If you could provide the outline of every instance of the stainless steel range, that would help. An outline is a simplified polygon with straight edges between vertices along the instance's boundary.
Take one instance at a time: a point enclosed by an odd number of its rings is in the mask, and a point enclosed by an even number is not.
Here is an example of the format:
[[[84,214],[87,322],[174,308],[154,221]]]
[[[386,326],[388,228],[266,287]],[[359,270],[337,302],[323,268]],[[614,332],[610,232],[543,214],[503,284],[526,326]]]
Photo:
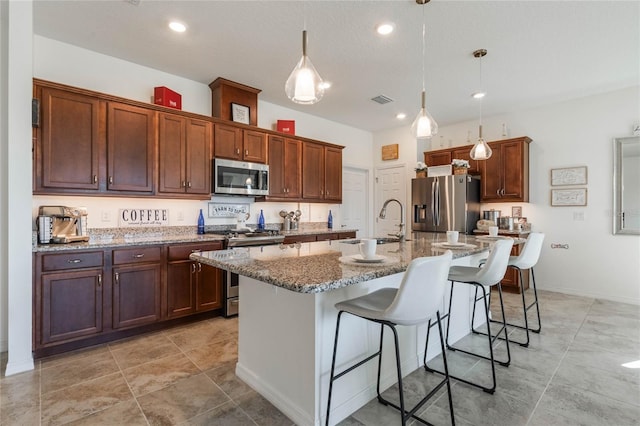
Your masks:
[[[247,229],[248,230],[215,230],[207,231],[207,233],[219,234],[225,236],[224,245],[224,249],[232,249],[238,247],[242,247],[274,245],[282,243],[285,237],[277,230],[273,230],[255,231]],[[232,273],[227,271],[224,275],[224,287],[223,297],[225,301],[223,308],[223,315],[227,317],[238,315],[239,302],[238,279],[238,274]]]

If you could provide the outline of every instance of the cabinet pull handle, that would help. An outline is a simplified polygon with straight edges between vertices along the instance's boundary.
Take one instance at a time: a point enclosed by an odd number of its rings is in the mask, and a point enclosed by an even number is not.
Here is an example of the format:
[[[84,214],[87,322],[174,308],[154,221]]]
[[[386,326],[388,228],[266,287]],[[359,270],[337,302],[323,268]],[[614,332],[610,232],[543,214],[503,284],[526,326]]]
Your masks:
[[[191,250],[191,253],[201,252],[203,250],[201,249],[195,249]]]
[[[247,150],[245,150],[245,156],[248,156],[249,155],[249,151]]]
[[[186,187],[186,181],[182,181],[181,184],[182,187]]]
[[[138,258],[136,259],[142,258],[144,257],[144,253],[138,253],[140,254],[136,254],[131,257],[136,258]]]
[[[102,284],[102,274],[99,274],[98,277],[98,288],[100,288]]]
[[[80,259],[72,259],[68,260],[68,263],[73,264],[77,264],[82,262],[82,260]]]
[[[202,270],[202,264],[198,262],[197,267],[198,265],[198,272],[199,274]]]
[[[93,183],[97,183],[97,175],[93,175]]]
[[[113,184],[113,176],[109,176],[108,182],[110,183],[108,184]]]
[[[191,266],[191,272],[193,275],[196,271],[196,267],[195,263],[192,263]]]
[[[115,284],[118,285],[119,283],[119,273],[116,272],[114,275],[115,279]]]
[[[192,186],[191,182],[189,181],[187,181],[187,188],[191,188]]]
[[[240,149],[238,148],[236,148],[236,154],[239,155],[240,155]]]

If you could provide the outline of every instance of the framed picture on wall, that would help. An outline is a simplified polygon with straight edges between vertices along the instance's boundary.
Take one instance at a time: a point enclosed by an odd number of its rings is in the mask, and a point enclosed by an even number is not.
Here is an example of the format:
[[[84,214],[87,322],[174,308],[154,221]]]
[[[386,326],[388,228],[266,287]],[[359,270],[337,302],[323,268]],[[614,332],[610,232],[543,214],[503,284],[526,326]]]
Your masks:
[[[577,185],[587,185],[587,166],[580,166],[582,167],[559,168],[555,169],[551,169],[551,186]]]
[[[578,188],[576,189],[551,189],[551,206],[587,206],[587,188]]]
[[[231,104],[232,121],[241,123],[246,124],[250,124],[250,108],[244,105],[232,103]]]

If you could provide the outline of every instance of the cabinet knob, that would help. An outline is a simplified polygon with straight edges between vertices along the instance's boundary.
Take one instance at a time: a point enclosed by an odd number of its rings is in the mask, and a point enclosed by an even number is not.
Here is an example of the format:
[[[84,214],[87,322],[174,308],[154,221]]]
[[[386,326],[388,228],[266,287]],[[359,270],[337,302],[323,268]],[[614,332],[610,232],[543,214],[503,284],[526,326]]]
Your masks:
[[[115,281],[116,286],[118,283],[119,285],[119,273],[116,272],[114,275]]]
[[[181,184],[182,187],[186,187],[186,181],[182,181]]]
[[[236,154],[239,155],[240,155],[240,149],[238,148],[236,148]]]
[[[99,274],[98,277],[98,288],[100,288],[102,284],[102,274]]]
[[[94,184],[97,183],[97,175],[93,175],[93,182]]]
[[[247,150],[245,150],[245,156],[248,156],[249,155],[249,151]]]
[[[187,188],[191,188],[192,186],[191,182],[189,181],[187,181]]]
[[[113,176],[109,176],[108,180],[109,184],[113,184]]]

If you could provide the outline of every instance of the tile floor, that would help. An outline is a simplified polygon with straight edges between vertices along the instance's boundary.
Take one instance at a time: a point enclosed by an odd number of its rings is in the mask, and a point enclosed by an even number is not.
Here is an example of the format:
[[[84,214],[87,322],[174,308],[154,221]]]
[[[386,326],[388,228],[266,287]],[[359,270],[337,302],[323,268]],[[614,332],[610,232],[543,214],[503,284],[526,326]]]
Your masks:
[[[234,365],[237,354],[237,321],[218,318],[160,332],[37,361],[35,371],[0,378],[0,425],[162,425],[166,424],[211,425],[292,425],[291,421],[268,402],[235,377]],[[640,369],[625,368],[621,364],[640,360],[640,307],[600,300],[540,291],[543,328],[541,335],[533,335],[529,349],[511,344],[512,363],[509,368],[497,366],[498,388],[493,396],[456,381],[452,388],[457,425],[640,425]],[[374,400],[342,422],[342,426],[399,424],[398,413]],[[486,383],[491,379],[487,362],[457,353],[449,353],[450,368],[457,374]],[[438,377],[419,368],[405,379],[405,393],[409,404]],[[446,394],[441,391],[439,398],[425,406],[420,416],[437,425],[450,424]],[[506,295],[508,318],[516,318],[520,298],[515,295]],[[459,344],[479,348],[486,346],[486,337],[472,335]],[[504,342],[497,346],[497,357],[504,356]],[[516,339],[522,338],[522,332],[514,329],[509,336]],[[6,363],[6,354],[0,354],[2,372]],[[387,391],[391,400],[398,391],[393,387]]]

